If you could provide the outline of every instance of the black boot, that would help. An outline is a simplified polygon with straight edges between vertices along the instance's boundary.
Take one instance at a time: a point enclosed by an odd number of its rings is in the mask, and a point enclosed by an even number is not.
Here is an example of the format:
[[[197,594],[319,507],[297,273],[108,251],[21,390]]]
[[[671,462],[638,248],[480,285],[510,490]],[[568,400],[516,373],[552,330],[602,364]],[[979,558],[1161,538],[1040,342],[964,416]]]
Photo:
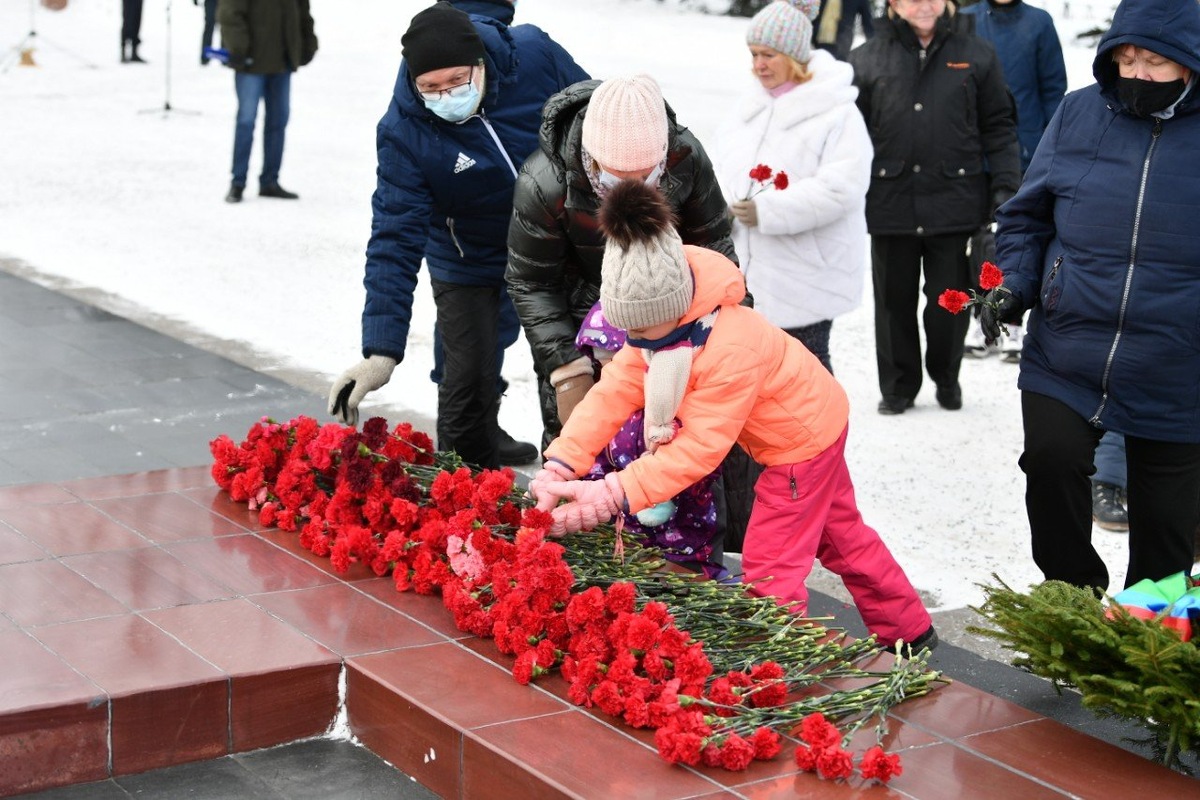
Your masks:
[[[232,183],[229,190],[224,200],[228,203],[240,203],[243,199],[244,187]]]
[[[120,63],[128,63],[129,59],[127,50],[127,46],[128,42],[122,38],[121,44]]]
[[[539,455],[537,447],[531,443],[516,440],[502,428],[498,428],[498,455],[499,463],[503,466],[516,466],[528,464],[536,461]]]
[[[129,63],[148,63],[142,58],[140,56],[138,52],[138,44],[134,42],[131,46],[131,51],[129,59]]]
[[[273,184],[260,186],[259,196],[264,197],[282,199],[298,199],[299,195],[284,189],[277,183]]]

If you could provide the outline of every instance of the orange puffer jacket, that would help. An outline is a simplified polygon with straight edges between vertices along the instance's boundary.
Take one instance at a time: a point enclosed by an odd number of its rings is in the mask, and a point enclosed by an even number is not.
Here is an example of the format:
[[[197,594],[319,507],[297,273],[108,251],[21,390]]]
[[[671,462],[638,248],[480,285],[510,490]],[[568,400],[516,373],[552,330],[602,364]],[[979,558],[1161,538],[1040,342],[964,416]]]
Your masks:
[[[745,294],[744,278],[730,259],[712,251],[686,244],[684,248],[695,279],[695,294],[683,324],[721,308],[707,343],[696,352],[684,397],[676,415],[682,424],[675,438],[650,455],[643,456],[619,474],[629,507],[634,513],[668,499],[715,470],[736,440],[758,462],[768,466],[808,461],[838,440],[848,422],[848,400],[840,384],[800,342],[751,309],[738,305]],[[546,456],[567,464],[581,477],[633,411],[643,408],[646,363],[640,349],[626,345],[603,370],[601,380],[575,409],[560,436],[546,449]]]

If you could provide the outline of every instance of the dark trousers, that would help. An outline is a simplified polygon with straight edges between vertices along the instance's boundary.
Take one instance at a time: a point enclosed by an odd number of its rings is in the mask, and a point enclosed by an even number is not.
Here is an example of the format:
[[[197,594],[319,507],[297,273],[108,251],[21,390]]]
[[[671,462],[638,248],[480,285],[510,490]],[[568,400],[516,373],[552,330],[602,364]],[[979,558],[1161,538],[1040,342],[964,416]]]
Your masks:
[[[205,16],[201,48],[201,55],[206,63],[208,59],[203,55],[205,48],[212,47],[214,35],[216,27],[216,16],[218,0],[205,0]]]
[[[1091,543],[1092,521],[1090,488],[1095,452],[1103,432],[1064,404],[1046,396],[1023,391],[1024,451],[1018,463],[1026,476],[1026,504],[1030,525],[1034,560],[1046,578],[1108,590],[1108,570]],[[1146,578],[1156,580],[1181,571],[1189,571],[1193,563],[1193,539],[1200,517],[1200,444],[1181,444],[1125,436],[1128,482],[1129,544],[1130,554],[1125,586]]]
[[[953,315],[937,305],[937,298],[946,289],[966,290],[971,285],[965,248],[969,233],[932,236],[891,236],[875,235],[871,237],[872,270],[875,307],[875,334],[879,383],[882,395],[910,399],[916,398],[922,384],[921,340],[917,322],[918,301],[923,272],[926,304],[922,319],[926,340],[925,368],[938,387],[957,384],[970,314]]]
[[[823,321],[800,327],[785,329],[786,333],[799,340],[822,364],[831,374],[833,373],[829,348],[832,320]]]
[[[436,328],[441,332],[444,355],[443,375],[438,390],[437,432],[439,449],[455,451],[467,462],[486,468],[498,468],[498,371],[496,359],[498,322],[503,291],[498,287],[457,285],[431,280],[437,312]]]
[[[507,390],[507,383],[502,377],[504,358],[504,351],[518,340],[521,328],[514,306],[508,295],[507,285],[501,288],[501,299],[499,315],[496,358],[497,362],[497,393],[502,396]],[[441,384],[445,360],[440,330],[435,326],[433,345],[434,367],[430,374],[430,380],[436,384]]]
[[[143,6],[143,0],[123,0],[122,9],[123,13],[122,22],[122,43],[131,43],[136,46],[140,43],[140,29]]]

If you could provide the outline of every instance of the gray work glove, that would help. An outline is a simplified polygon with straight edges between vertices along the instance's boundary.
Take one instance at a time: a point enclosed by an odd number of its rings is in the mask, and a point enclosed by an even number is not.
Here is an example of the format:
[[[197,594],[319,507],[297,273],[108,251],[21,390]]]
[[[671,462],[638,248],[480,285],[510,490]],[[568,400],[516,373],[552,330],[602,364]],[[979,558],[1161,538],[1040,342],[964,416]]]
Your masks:
[[[367,393],[378,389],[387,384],[398,362],[389,356],[372,355],[344,372],[334,383],[330,392],[328,413],[349,425],[356,425],[358,420],[358,406]]]

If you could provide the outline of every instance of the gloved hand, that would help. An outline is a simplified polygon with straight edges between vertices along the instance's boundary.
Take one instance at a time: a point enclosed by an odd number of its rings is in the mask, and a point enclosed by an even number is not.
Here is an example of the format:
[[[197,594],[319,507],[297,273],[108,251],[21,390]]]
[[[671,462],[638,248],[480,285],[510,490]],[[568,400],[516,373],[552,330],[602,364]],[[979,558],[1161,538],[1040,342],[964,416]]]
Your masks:
[[[398,362],[389,356],[372,355],[344,372],[334,383],[330,392],[328,404],[328,413],[349,425],[356,425],[358,418],[358,406],[366,394],[387,384]]]
[[[528,487],[528,491],[541,509],[543,496],[552,498],[552,502],[547,500],[549,506],[541,510],[550,511],[558,501],[558,497],[546,494],[543,489],[547,484],[565,482],[575,480],[575,474],[565,465],[552,459],[544,464],[543,468],[538,471],[531,480]]]
[[[1013,197],[1015,193],[1007,189],[997,189],[991,193],[991,203],[989,211],[988,222],[994,222],[997,209]]]
[[[755,200],[738,200],[731,204],[730,208],[732,215],[746,227],[753,227],[757,225],[758,219]]]
[[[551,530],[551,535],[561,535],[557,530],[567,533],[592,530],[601,523],[609,521],[622,510],[624,503],[624,492],[616,473],[609,473],[604,480],[576,481],[548,484],[545,493],[571,501],[553,509],[554,526]]]
[[[979,322],[987,344],[991,345],[998,341],[1003,330],[1003,324],[1019,318],[1024,309],[1019,299],[1009,290],[1002,285],[989,291],[980,307]]]
[[[555,389],[558,416],[561,423],[565,425],[574,409],[595,383],[593,363],[590,358],[582,356],[554,370],[550,376],[550,380]]]

